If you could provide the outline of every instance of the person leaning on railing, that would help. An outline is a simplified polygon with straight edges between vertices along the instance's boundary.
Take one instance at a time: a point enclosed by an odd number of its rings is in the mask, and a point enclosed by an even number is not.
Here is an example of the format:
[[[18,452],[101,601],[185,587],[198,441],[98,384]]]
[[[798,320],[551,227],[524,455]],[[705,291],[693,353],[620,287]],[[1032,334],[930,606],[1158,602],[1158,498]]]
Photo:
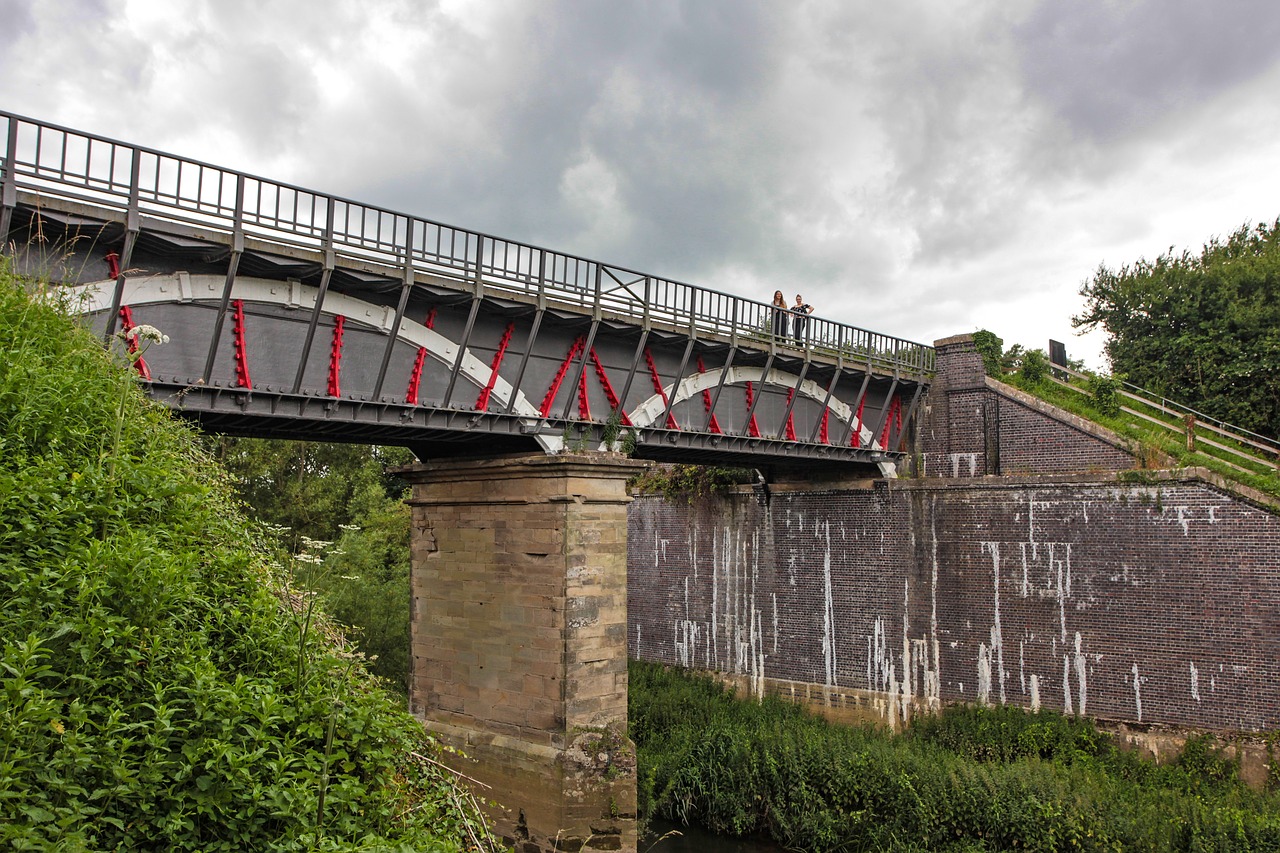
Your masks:
[[[809,314],[813,313],[813,307],[803,301],[803,297],[797,293],[795,305],[790,309],[795,316],[792,322],[795,342],[800,346],[804,346]]]
[[[789,318],[790,309],[781,290],[776,290],[771,305],[773,310],[772,323],[772,333],[775,338],[786,338],[788,334]]]

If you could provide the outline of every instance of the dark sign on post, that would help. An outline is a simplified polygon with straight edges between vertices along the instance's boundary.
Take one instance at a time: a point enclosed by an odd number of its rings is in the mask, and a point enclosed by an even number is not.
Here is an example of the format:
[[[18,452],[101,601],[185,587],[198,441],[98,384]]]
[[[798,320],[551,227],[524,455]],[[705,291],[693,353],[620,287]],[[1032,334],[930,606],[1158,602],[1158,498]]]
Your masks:
[[[1065,345],[1061,342],[1050,339],[1049,344],[1049,359],[1051,364],[1064,367],[1068,366]]]

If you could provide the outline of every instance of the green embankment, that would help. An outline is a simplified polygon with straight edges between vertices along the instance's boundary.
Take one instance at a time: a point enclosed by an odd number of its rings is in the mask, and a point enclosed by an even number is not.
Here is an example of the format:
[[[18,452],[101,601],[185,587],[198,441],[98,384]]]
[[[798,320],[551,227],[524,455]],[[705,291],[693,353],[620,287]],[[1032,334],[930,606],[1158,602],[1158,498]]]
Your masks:
[[[1057,407],[1106,427],[1127,442],[1141,468],[1167,467],[1172,466],[1205,468],[1229,481],[1257,490],[1273,498],[1280,498],[1280,457],[1276,453],[1274,439],[1259,435],[1245,436],[1236,429],[1194,418],[1189,436],[1186,418],[1190,410],[1123,383],[1123,377],[1054,369],[1043,350],[1025,350],[1019,345],[1004,351],[1002,339],[988,330],[973,333],[974,344],[981,355],[987,374]],[[1203,400],[1183,399],[1180,405],[1195,408],[1206,405]],[[1274,426],[1266,435],[1275,436]]]
[[[1271,851],[1280,849],[1280,796],[1252,791],[1239,780],[1236,766],[1218,756],[1205,740],[1192,740],[1178,763],[1157,767],[1117,748],[1088,722],[1050,713],[1031,714],[1015,708],[956,708],[916,722],[904,736],[831,724],[788,703],[770,699],[760,702],[735,700],[717,681],[649,664],[631,664],[630,719],[641,770],[639,792],[642,815],[699,823],[720,834],[770,836],[788,849],[807,851]]]
[[[1157,467],[1160,453],[1172,458],[1177,466],[1205,468],[1227,479],[1280,499],[1280,470],[1276,466],[1280,461],[1257,449],[1241,444],[1201,426],[1196,429],[1196,450],[1187,450],[1186,436],[1176,418],[1133,400],[1117,397],[1119,382],[1109,377],[1096,376],[1086,380],[1054,381],[1044,375],[1033,374],[1028,376],[1025,370],[1000,378],[1033,396],[1106,427],[1129,441],[1145,467]],[[1214,443],[1249,455],[1245,456],[1214,447]],[[1163,428],[1155,424],[1158,419],[1174,428]]]
[[[117,344],[115,357],[49,302],[30,299],[25,285],[0,266],[0,722],[0,847],[41,850],[459,850],[467,847],[476,816],[431,759],[436,749],[417,723],[377,686],[310,609],[307,595],[284,593],[285,568],[269,561],[269,549],[239,511],[222,474],[187,430],[141,396]]]

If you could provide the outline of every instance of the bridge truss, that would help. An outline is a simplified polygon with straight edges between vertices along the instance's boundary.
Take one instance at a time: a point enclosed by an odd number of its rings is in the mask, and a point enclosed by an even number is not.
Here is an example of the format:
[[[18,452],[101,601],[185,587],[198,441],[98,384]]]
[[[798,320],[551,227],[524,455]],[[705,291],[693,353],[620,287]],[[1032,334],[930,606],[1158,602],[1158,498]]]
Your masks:
[[[135,365],[152,396],[211,430],[235,434],[405,444],[424,457],[624,445],[638,457],[794,469],[861,467],[893,474],[933,368],[932,348],[819,317],[809,318],[804,339],[774,335],[768,304],[348,200],[0,111],[0,239],[21,268],[61,282],[106,340],[138,324],[156,325],[172,342],[144,350]]]

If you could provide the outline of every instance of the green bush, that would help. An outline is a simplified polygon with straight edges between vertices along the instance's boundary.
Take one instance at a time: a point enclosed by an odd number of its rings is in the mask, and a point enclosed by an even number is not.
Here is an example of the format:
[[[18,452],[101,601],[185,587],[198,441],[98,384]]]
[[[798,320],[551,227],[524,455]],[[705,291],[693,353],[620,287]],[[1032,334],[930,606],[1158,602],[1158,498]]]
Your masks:
[[[415,721],[373,682],[304,597],[285,588],[282,567],[269,565],[265,542],[243,519],[222,475],[187,429],[144,400],[118,346],[114,359],[48,298],[33,300],[7,269],[0,267],[0,731],[0,847],[38,850],[460,850],[475,816],[432,759],[437,749]]]
[[[1034,386],[1043,382],[1049,377],[1050,365],[1047,355],[1040,349],[1025,350],[1022,355],[1019,370],[1019,376],[1027,383]]]
[[[1121,411],[1121,403],[1120,392],[1122,388],[1122,378],[1115,376],[1110,376],[1099,374],[1094,374],[1089,376],[1086,384],[1092,404],[1099,414],[1106,416],[1113,417],[1120,415]]]
[[[660,494],[669,501],[693,504],[726,492],[733,486],[754,483],[757,474],[751,469],[685,464],[664,464],[652,466],[630,480],[629,486],[634,492]]]
[[[986,374],[1001,379],[1003,372],[1003,339],[986,329],[974,332],[972,336],[975,348],[981,356]]]

